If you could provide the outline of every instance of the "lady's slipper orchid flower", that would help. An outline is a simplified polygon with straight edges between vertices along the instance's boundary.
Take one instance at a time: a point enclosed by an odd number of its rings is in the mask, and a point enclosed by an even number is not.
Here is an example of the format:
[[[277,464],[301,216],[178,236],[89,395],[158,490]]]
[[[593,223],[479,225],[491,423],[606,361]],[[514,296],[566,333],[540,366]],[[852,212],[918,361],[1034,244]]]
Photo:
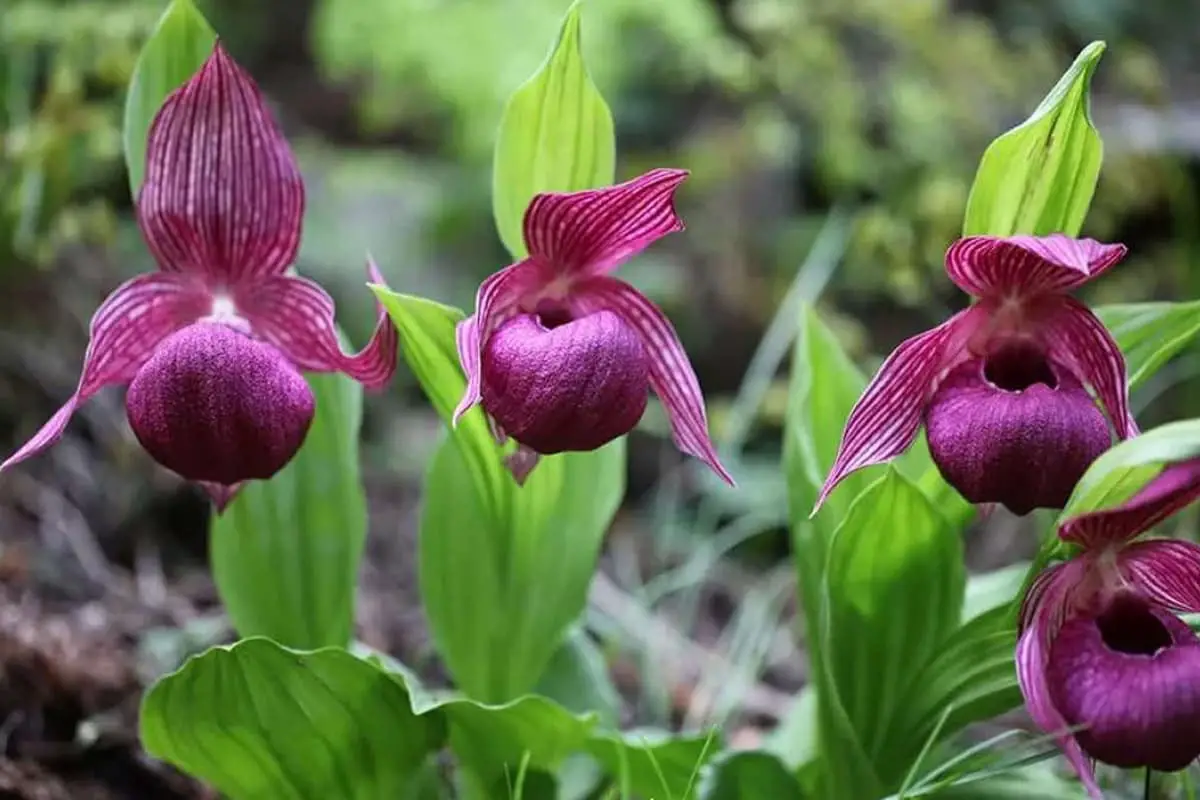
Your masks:
[[[817,509],[837,484],[853,471],[894,458],[910,446],[924,422],[931,455],[946,481],[974,504],[1000,503],[1019,515],[1037,508],[1061,508],[1089,464],[1113,443],[1109,423],[1122,440],[1138,432],[1129,410],[1125,363],[1118,346],[1094,313],[1067,293],[1106,272],[1126,254],[1125,246],[1055,234],[1044,237],[968,237],[955,242],[946,253],[946,268],[951,281],[978,301],[941,325],[904,341],[886,360],[850,413],[836,459],[818,498]]]
[[[1061,539],[1084,548],[1079,556],[1039,574],[1024,601],[1016,659],[1019,682],[1032,718],[1041,729],[1054,735],[1093,796],[1101,796],[1088,758],[1123,768],[1146,767],[1161,771],[1179,771],[1200,756],[1200,639],[1176,614],[1200,612],[1200,545],[1172,539],[1132,540],[1200,497],[1200,458],[1171,465],[1123,506],[1070,518],[1059,530]]]
[[[651,386],[667,409],[675,442],[681,450],[702,460],[727,482],[733,482],[719,460],[709,436],[703,395],[691,365],[671,323],[648,298],[610,273],[658,239],[685,228],[674,208],[674,193],[689,173],[676,169],[655,169],[624,184],[572,193],[544,193],[534,196],[524,216],[524,239],[529,256],[485,279],[477,293],[475,314],[458,324],[457,348],[468,383],[453,420],[481,403],[501,444],[510,436],[520,447],[507,461],[517,483],[523,482],[541,454],[593,450],[630,431],[642,417]]]
[[[345,373],[370,388],[382,387],[395,370],[398,333],[382,309],[370,344],[355,356],[342,353],[335,328],[333,301],[316,282],[288,274],[300,242],[305,190],[294,157],[255,83],[218,44],[199,72],[166,99],[149,130],[145,178],[136,203],[138,224],[160,270],[128,280],[106,299],[91,319],[89,343],[76,393],[25,445],[0,466],[3,470],[46,449],[59,438],[76,409],[105,386],[129,384],[126,402],[129,422],[139,441],[156,461],[203,486],[221,510],[244,481],[270,478],[288,462],[303,443],[314,413],[314,398],[300,371]],[[373,281],[382,282],[373,265],[368,266]]]

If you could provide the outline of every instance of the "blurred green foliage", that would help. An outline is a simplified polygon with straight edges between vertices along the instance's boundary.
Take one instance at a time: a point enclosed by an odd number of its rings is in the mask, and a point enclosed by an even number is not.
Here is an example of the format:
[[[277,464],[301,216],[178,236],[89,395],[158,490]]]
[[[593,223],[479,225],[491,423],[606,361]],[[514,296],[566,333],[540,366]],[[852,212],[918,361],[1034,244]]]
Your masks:
[[[159,3],[148,0],[70,0],[30,2],[26,0],[0,7],[0,266],[11,262],[44,263],[68,243],[107,239],[113,231],[113,214],[99,192],[121,169],[120,111],[121,94],[134,64],[138,46],[157,16]]]
[[[947,243],[958,235],[973,169],[989,140],[1026,117],[1075,54],[1076,42],[1098,34],[1115,37],[1098,79],[1100,86],[1135,102],[1155,102],[1165,90],[1158,63],[1147,46],[1122,34],[1133,8],[1127,2],[1024,4],[1023,12],[1002,4],[874,0],[607,0],[584,5],[584,41],[594,76],[616,111],[623,158],[648,161],[654,154],[637,151],[640,141],[671,142],[672,152],[656,159],[693,168],[695,190],[745,182],[770,172],[798,175],[777,214],[754,220],[755,231],[733,230],[746,222],[735,212],[705,224],[704,240],[751,241],[770,281],[787,281],[811,239],[803,217],[839,199],[851,199],[862,211],[837,288],[917,306],[929,301]],[[363,125],[372,129],[432,119],[447,121],[446,155],[479,163],[487,157],[503,100],[540,60],[567,0],[430,3],[425,0],[317,0],[313,39],[316,53],[332,79],[357,81]],[[1127,217],[1177,196],[1181,188],[1159,156],[1112,152],[1086,234],[1114,237]]]

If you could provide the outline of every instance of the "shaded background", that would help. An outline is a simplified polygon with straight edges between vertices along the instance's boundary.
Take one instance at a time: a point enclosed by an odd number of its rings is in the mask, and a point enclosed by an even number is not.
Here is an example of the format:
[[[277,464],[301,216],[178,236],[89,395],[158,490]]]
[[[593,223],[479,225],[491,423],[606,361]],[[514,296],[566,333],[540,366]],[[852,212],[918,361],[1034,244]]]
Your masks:
[[[975,164],[989,140],[1027,116],[1082,46],[1099,37],[1109,43],[1094,83],[1093,113],[1105,142],[1105,165],[1085,234],[1131,245],[1126,264],[1088,290],[1095,303],[1200,296],[1200,189],[1200,4],[1168,0],[593,0],[583,15],[589,68],[616,115],[621,180],[657,165],[692,169],[679,201],[690,230],[654,247],[622,273],[667,310],[692,356],[741,490],[725,492],[673,452],[657,405],[630,440],[630,493],[610,537],[586,621],[605,643],[628,723],[685,726],[728,724],[735,742],[752,746],[771,733],[804,680],[779,459],[786,376],[771,359],[747,369],[785,294],[800,274],[851,351],[870,367],[902,338],[942,320],[966,300],[943,276],[940,256],[958,232]],[[324,282],[339,302],[339,319],[354,342],[365,342],[373,317],[362,266],[370,249],[393,288],[467,307],[479,280],[506,263],[490,214],[490,148],[504,99],[543,59],[568,3],[559,0],[214,0],[198,4],[270,97],[305,169],[309,204],[299,270]],[[132,741],[139,687],[191,651],[229,638],[206,568],[207,502],[143,455],[125,424],[120,391],[111,389],[85,407],[58,446],[0,479],[0,787],[18,797],[198,797],[197,787],[144,763]],[[120,279],[152,267],[134,223],[120,149],[121,96],[139,47],[164,5],[160,0],[0,0],[0,447],[10,453],[74,390],[91,312]],[[359,637],[438,678],[416,596],[413,551],[420,476],[438,433],[438,421],[403,366],[387,393],[368,398],[363,455],[373,521],[359,607]],[[1200,356],[1189,350],[1134,398],[1144,427],[1195,409]],[[970,533],[969,556],[976,571],[998,568],[1029,555],[1029,524],[999,513]]]

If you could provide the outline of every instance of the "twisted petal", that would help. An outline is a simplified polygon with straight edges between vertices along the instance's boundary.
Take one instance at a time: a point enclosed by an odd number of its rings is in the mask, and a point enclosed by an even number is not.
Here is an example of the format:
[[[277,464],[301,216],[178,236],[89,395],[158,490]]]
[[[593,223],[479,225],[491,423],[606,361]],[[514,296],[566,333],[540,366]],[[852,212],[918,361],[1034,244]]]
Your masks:
[[[211,282],[232,283],[249,278],[281,274],[293,261],[299,245],[304,194],[300,173],[287,143],[253,80],[234,62],[218,42],[208,60],[190,80],[166,99],[149,131],[145,180],[138,197],[137,214],[147,244],[164,270],[202,274]]]
[[[1070,519],[1059,527],[1059,537],[1089,549],[1098,549],[1108,545],[1126,542],[1145,532],[1190,504],[1200,497],[1200,457],[1169,466],[1126,502],[1114,508],[1087,513]]]
[[[1098,799],[1103,797],[1095,778],[1092,765],[1075,738],[1069,731],[1069,726],[1054,704],[1047,681],[1046,670],[1048,658],[1046,639],[1036,622],[1021,635],[1017,645],[1015,659],[1018,682],[1031,718],[1042,731],[1053,734],[1068,761],[1079,776],[1090,796]]]
[[[560,274],[573,273],[581,277],[605,275],[664,235],[685,229],[674,208],[674,193],[690,173],[679,169],[655,169],[635,179],[614,186],[571,193],[542,193],[533,198],[524,216],[524,235],[530,256],[547,261]]]
[[[1123,549],[1120,555],[1120,567],[1127,579],[1153,600],[1179,613],[1200,613],[1200,546],[1190,542],[1172,539],[1156,539],[1136,543]]]
[[[653,303],[630,285],[616,279],[602,276],[582,281],[573,288],[571,299],[573,310],[582,313],[594,313],[605,310],[615,313],[641,337],[649,362],[651,386],[662,401],[670,420],[674,441],[680,450],[701,460],[726,482],[733,485],[733,479],[721,463],[709,435],[703,393],[683,347],[671,323]]]
[[[1091,239],[1075,239],[1059,233],[1043,237],[1017,236],[1002,238],[983,236],[966,237],[953,243],[946,253],[945,262],[948,275],[954,283],[966,292],[977,297],[1029,296],[1062,293],[1072,290],[1105,272],[1121,260],[1127,251],[1124,245],[1101,243]]]
[[[306,278],[279,275],[268,277],[239,288],[234,298],[238,311],[249,323],[254,333],[277,348],[302,370],[317,372],[341,372],[355,379],[369,389],[379,389],[388,382],[395,370],[398,345],[398,332],[386,311],[377,301],[377,324],[370,341],[358,354],[348,355],[341,348],[337,333],[333,300],[318,284]],[[386,285],[375,264],[368,259],[368,272],[372,283]]]
[[[1121,440],[1138,434],[1138,427],[1129,408],[1126,363],[1119,347],[1103,324],[1086,306],[1072,298],[1063,296],[1055,299],[1041,310],[1045,313],[1039,334],[1048,347],[1050,358],[1067,367],[1082,381],[1093,389]]]
[[[128,383],[150,356],[157,344],[175,331],[209,312],[211,300],[200,285],[185,276],[158,273],[135,277],[118,287],[95,312],[90,323],[90,338],[79,383],[74,394],[30,440],[0,466],[3,470],[44,450],[58,439],[77,408],[105,386]]]
[[[501,324],[516,315],[521,297],[536,290],[544,283],[540,263],[534,259],[526,259],[491,275],[481,283],[476,296],[475,314],[461,321],[456,328],[456,344],[461,365],[467,381],[464,393],[453,415],[454,425],[480,401],[482,385],[482,355],[484,342]]]
[[[905,340],[886,359],[851,411],[847,421],[837,455],[818,497],[813,513],[817,511],[834,488],[847,476],[858,469],[887,460],[903,452],[914,440],[920,427],[924,408],[940,374],[953,363],[981,312],[974,307],[960,312],[938,327]]]

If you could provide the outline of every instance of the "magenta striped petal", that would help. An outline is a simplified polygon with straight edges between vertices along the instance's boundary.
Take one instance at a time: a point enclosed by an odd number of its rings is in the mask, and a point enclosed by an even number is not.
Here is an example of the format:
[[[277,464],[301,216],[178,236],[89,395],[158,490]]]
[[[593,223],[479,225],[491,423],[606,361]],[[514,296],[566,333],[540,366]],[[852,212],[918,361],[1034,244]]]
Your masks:
[[[212,302],[203,287],[189,277],[157,273],[135,277],[118,287],[95,312],[90,323],[90,338],[79,383],[75,393],[29,441],[0,465],[1,471],[40,452],[58,440],[76,409],[106,386],[128,383],[151,355],[158,343],[177,330],[209,313]]]
[[[709,434],[703,393],[683,346],[669,320],[652,302],[633,287],[614,278],[599,276],[578,283],[573,288],[571,298],[572,310],[577,313],[592,313],[606,309],[616,314],[640,336],[649,360],[651,386],[662,401],[669,418],[675,443],[680,450],[701,460],[730,485],[735,485],[734,480],[721,463]]]
[[[467,381],[463,396],[455,410],[452,420],[455,426],[465,414],[480,401],[482,381],[482,354],[487,338],[504,322],[511,318],[517,311],[522,298],[537,291],[543,283],[541,267],[535,259],[527,259],[490,275],[481,283],[476,296],[475,314],[459,322],[456,328],[456,345],[461,365]]]
[[[1200,457],[1169,466],[1123,504],[1114,508],[1092,512],[1072,518],[1060,526],[1059,535],[1063,540],[1078,544],[1091,550],[1129,541],[1144,533],[1200,498]]]
[[[1031,718],[1042,731],[1054,735],[1067,760],[1078,774],[1090,796],[1097,799],[1103,797],[1096,780],[1090,760],[1083,751],[1074,736],[1067,732],[1070,727],[1054,705],[1046,679],[1046,667],[1048,656],[1047,638],[1041,629],[1040,622],[1036,620],[1019,638],[1015,656],[1016,669],[1019,685]]]
[[[1051,304],[1044,309],[1045,315],[1038,334],[1048,347],[1050,359],[1070,369],[1078,379],[1094,390],[1121,440],[1138,434],[1138,426],[1129,408],[1128,386],[1125,359],[1119,347],[1103,324],[1085,305],[1070,297],[1063,296],[1046,301]]]
[[[1153,539],[1135,543],[1123,549],[1119,557],[1122,573],[1148,597],[1178,613],[1200,613],[1200,546],[1191,542],[1173,539]]]
[[[582,277],[605,275],[665,235],[685,229],[674,208],[674,192],[689,174],[686,170],[659,168],[629,181],[614,186],[571,193],[542,193],[533,198],[524,217],[524,236],[530,255],[548,261],[559,274],[576,273]]]
[[[967,237],[952,243],[945,258],[947,272],[952,281],[967,293],[977,297],[1031,296],[1067,292],[1102,274],[1121,260],[1127,251],[1122,244],[1104,244],[1091,239],[1075,239],[1058,233],[1043,237],[1017,236],[1002,238],[983,236]]]
[[[146,241],[163,270],[205,275],[211,283],[231,283],[254,277],[281,274],[294,260],[299,244],[304,201],[303,183],[293,155],[257,86],[218,43],[209,58],[193,78],[169,96],[150,126],[145,181],[138,195],[137,214]]]
[[[280,275],[263,278],[242,286],[235,294],[234,301],[238,311],[249,323],[254,333],[277,348],[302,370],[313,372],[341,372],[355,379],[369,389],[380,389],[389,381],[395,370],[398,347],[398,332],[386,311],[377,301],[377,324],[370,341],[358,354],[348,355],[341,348],[336,330],[334,302],[318,284],[306,278]],[[372,283],[386,285],[376,266],[368,260],[368,272]]]
[[[920,428],[925,406],[938,378],[960,355],[963,344],[982,313],[974,307],[960,312],[938,327],[905,340],[886,359],[851,411],[847,421],[837,455],[818,497],[812,513],[817,512],[827,497],[842,480],[858,469],[888,460],[900,454],[912,444]]]

